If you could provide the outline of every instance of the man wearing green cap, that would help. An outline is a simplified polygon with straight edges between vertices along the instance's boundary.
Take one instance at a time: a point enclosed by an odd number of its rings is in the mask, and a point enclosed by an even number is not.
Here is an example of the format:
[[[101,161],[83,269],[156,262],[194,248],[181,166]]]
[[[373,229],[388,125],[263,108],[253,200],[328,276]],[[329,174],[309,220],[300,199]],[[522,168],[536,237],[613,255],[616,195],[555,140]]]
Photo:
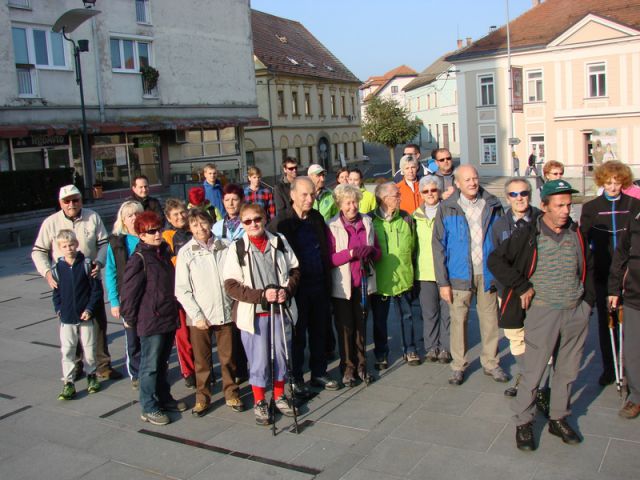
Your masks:
[[[567,422],[566,417],[571,413],[569,408],[570,388],[577,376],[587,334],[588,321],[595,298],[591,255],[577,226],[569,216],[574,190],[565,180],[553,180],[544,184],[541,193],[541,209],[544,213],[535,221],[517,230],[491,254],[488,260],[488,267],[504,287],[501,310],[501,315],[515,321],[524,322],[526,348],[524,354],[524,366],[518,394],[513,400],[512,408],[516,425],[516,446],[522,450],[536,450],[532,426],[536,410],[535,399],[536,391],[550,356],[555,354],[555,369],[551,384],[549,432],[559,437],[567,444],[580,444],[581,439]]]

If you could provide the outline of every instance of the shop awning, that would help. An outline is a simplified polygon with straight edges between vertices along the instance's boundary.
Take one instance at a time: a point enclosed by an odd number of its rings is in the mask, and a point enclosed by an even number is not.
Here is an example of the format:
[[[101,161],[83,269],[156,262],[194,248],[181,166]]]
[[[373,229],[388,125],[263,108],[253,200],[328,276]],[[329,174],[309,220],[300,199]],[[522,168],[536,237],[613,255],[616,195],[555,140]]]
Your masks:
[[[202,128],[221,128],[230,127],[263,126],[268,125],[268,121],[260,117],[220,117],[218,118],[176,119],[165,119],[157,118],[151,119],[129,120],[117,122],[88,122],[88,133],[92,135],[99,134],[129,133],[140,132],[183,130]],[[79,134],[82,126],[80,122],[70,122],[68,123],[51,123],[16,125],[0,125],[0,138],[26,137],[32,135],[56,135]]]

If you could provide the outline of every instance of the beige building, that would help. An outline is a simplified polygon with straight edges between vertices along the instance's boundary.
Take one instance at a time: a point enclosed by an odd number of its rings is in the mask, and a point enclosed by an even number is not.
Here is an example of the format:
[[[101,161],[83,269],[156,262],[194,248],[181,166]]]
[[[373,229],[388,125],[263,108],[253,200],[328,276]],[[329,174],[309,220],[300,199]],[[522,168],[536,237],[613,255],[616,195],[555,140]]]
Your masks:
[[[313,163],[319,163],[329,170],[335,169],[343,161],[347,163],[361,158],[363,153],[359,111],[358,90],[360,81],[300,23],[254,10],[251,14],[256,82],[259,115],[270,122],[267,126],[247,128],[245,134],[245,147],[248,165],[254,164],[262,170],[264,176],[280,176],[281,162],[287,156],[296,157],[304,168]]]
[[[534,1],[534,7],[510,23],[511,64],[522,69],[521,81],[514,83],[514,91],[521,99],[522,112],[511,113],[511,105],[506,26],[492,32],[463,51],[446,58],[458,68],[457,79],[462,162],[477,165],[483,175],[511,175],[512,169],[510,138],[520,139],[514,150],[520,160],[520,172],[524,171],[529,157],[533,152],[538,163],[552,159],[565,162],[569,178],[580,178],[592,168],[586,165],[616,158],[629,163],[640,163],[640,9],[630,7],[627,0],[548,0],[542,3]],[[513,114],[513,134],[510,128]]]

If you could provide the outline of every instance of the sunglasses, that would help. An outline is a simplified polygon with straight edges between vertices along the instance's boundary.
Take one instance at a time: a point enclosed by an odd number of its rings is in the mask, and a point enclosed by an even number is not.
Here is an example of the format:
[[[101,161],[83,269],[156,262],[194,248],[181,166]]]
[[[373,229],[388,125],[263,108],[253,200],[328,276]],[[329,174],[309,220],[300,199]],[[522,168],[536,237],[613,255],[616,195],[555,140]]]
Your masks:
[[[516,198],[519,196],[523,198],[526,198],[530,196],[530,192],[528,191],[522,191],[520,192],[509,192],[508,195],[512,198]]]
[[[440,163],[446,161],[451,161],[453,157],[449,156],[444,158],[438,159],[435,160]]]
[[[161,227],[157,227],[157,228],[148,229],[145,233],[149,235],[155,235],[162,232],[162,228]]]
[[[262,222],[263,218],[261,216],[257,216],[259,217],[256,217],[244,220],[241,222],[245,225],[250,225],[253,223],[259,224]]]
[[[76,204],[81,202],[81,199],[79,198],[73,198],[69,199],[62,199],[62,203],[64,204],[68,204],[72,203]]]
[[[437,188],[434,188],[430,189],[426,189],[421,191],[422,194],[434,193],[438,192],[438,190]]]
[[[285,170],[290,171],[297,171],[298,169],[298,167],[285,167]]]

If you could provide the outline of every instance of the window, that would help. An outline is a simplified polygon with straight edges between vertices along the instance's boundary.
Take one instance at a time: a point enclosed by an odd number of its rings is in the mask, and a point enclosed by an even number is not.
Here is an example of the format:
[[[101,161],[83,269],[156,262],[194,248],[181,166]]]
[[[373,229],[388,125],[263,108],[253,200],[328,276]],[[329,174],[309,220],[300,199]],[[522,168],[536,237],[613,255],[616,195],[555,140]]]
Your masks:
[[[8,4],[10,7],[29,8],[30,8],[30,1],[28,0],[8,0]]]
[[[343,94],[341,97],[341,114],[342,116],[346,116],[346,102],[345,97]]]
[[[298,93],[294,90],[291,95],[292,115],[299,115],[298,104]]]
[[[398,93],[398,86],[391,86],[391,94],[394,95]]]
[[[480,93],[480,106],[491,106],[495,105],[494,86],[494,78],[492,74],[490,75],[483,75],[479,77]]]
[[[284,91],[282,90],[278,90],[277,93],[278,111],[278,115],[280,115],[284,116],[285,114],[285,110]]]
[[[452,141],[455,142],[456,142],[456,123],[452,123]]]
[[[497,164],[497,153],[496,136],[481,136],[481,149],[482,155],[481,160],[481,164]]]
[[[604,63],[599,63],[587,65],[588,71],[589,97],[602,97],[606,96],[606,67]]]
[[[135,0],[136,16],[136,22],[144,24],[151,24],[150,13],[150,9],[149,0]]]
[[[196,129],[186,131],[186,143],[182,145],[182,159],[223,156],[239,154],[239,150],[236,133],[236,129],[232,127],[217,129]]]
[[[308,163],[309,165],[313,163],[313,147],[311,146],[309,146],[307,147],[308,151],[308,158],[309,162]]]
[[[282,149],[281,152],[282,159],[284,162],[284,160],[288,155],[288,150],[286,149]]]
[[[304,96],[305,115],[307,115],[307,116],[311,115],[311,104],[310,95],[309,93],[305,93]]]
[[[301,149],[300,147],[296,147],[295,149],[296,155],[296,157],[300,163],[301,161]]]
[[[418,96],[416,100],[416,111],[420,111],[421,107],[420,102],[420,97]]]
[[[533,153],[536,157],[536,162],[541,164],[545,162],[545,144],[544,135],[529,135],[529,150],[530,154]]]
[[[357,115],[356,109],[355,106],[355,97],[353,96],[351,96],[351,111],[353,116],[356,117]]]
[[[437,92],[434,92],[434,108],[437,108],[438,107],[437,96]]]
[[[332,116],[336,116],[337,112],[336,111],[336,97],[335,95],[331,95],[330,99],[331,107],[331,114]]]
[[[527,98],[529,102],[539,102],[543,101],[543,79],[541,70],[534,71],[527,71]]]
[[[319,108],[319,112],[320,116],[324,116],[325,115],[324,106],[324,97],[322,93],[319,93],[318,96]]]
[[[14,47],[14,51],[16,64],[29,65],[34,65],[38,68],[66,69],[68,68],[65,42],[61,34],[50,31],[50,29],[44,29],[29,27],[12,27],[12,36]]]
[[[110,45],[112,70],[116,72],[125,72],[138,73],[141,66],[148,66],[152,64],[151,57],[151,42],[130,39],[118,38],[110,38]]]

